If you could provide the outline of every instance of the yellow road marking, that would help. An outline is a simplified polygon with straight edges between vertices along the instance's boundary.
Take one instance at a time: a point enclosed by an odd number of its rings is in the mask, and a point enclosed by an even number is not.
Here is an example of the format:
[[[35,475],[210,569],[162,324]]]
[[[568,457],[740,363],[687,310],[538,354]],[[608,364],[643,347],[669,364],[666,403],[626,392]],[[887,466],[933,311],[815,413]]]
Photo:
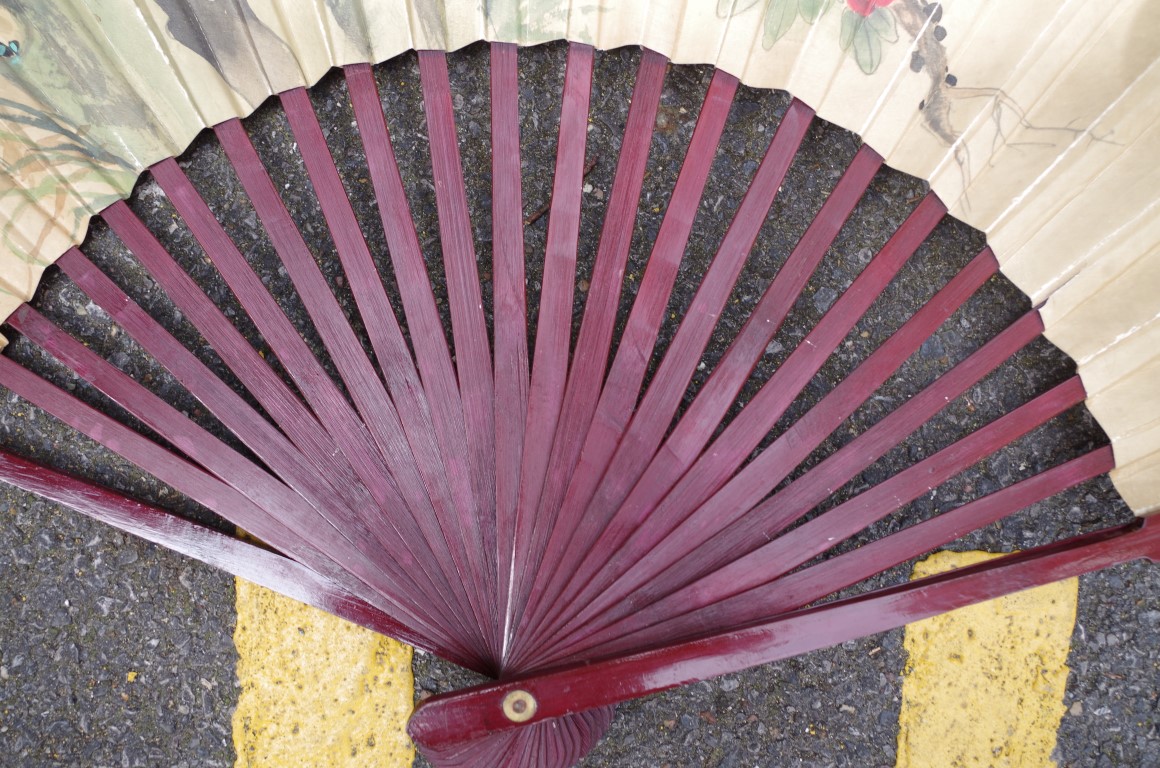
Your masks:
[[[964,768],[975,767],[1040,768],[1057,765],[1051,758],[1064,708],[1063,701],[1069,669],[1066,664],[1076,613],[1078,581],[1071,579],[915,623],[906,627],[904,643],[908,656],[903,682],[896,768]],[[980,552],[955,553],[942,551],[915,565],[915,578],[982,561],[996,556]]]
[[[237,578],[237,619],[235,642],[239,655],[237,672],[242,689],[232,725],[237,758],[236,768],[300,766],[347,768],[400,768],[412,766],[414,750],[403,729],[412,707],[411,648]]]

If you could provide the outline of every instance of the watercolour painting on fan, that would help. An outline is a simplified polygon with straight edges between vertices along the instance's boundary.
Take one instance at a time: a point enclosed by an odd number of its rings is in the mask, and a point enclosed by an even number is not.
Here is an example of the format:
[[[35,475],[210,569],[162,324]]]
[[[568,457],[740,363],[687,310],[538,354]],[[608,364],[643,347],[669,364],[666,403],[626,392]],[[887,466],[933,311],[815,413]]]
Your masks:
[[[110,29],[134,29],[133,21],[141,12],[134,3],[112,3],[98,11],[70,5],[14,0],[0,10],[0,54],[4,90],[0,120],[8,124],[0,137],[6,172],[24,183],[0,189],[0,203],[6,203],[3,246],[29,260],[44,259],[47,226],[29,240],[19,223],[25,207],[42,208],[74,240],[82,235],[89,215],[128,193],[142,169],[155,159],[180,153],[184,136],[170,122],[212,120],[216,112],[189,103],[174,81],[149,76],[159,70],[142,67],[126,78],[125,61],[110,60],[108,51],[140,51],[144,40],[105,38]],[[896,45],[909,50],[909,68],[930,80],[926,95],[916,106],[927,129],[949,148],[958,144],[965,122],[952,115],[953,104],[961,98],[990,100],[996,138],[1025,119],[1019,106],[997,88],[974,82],[961,88],[948,67],[942,4],[917,0],[847,0],[839,9],[837,0],[718,0],[716,18],[761,27],[761,48],[768,52],[795,27],[819,26],[865,75],[873,75],[882,65],[885,50]],[[309,80],[291,40],[278,33],[293,25],[263,21],[262,0],[239,0],[236,9],[209,0],[147,0],[153,32],[165,35],[174,62],[193,55],[204,73],[220,81],[209,95],[247,113],[272,94]],[[540,41],[578,31],[557,4],[538,1],[528,4],[496,2],[483,4],[483,23],[491,39]],[[355,0],[325,0],[326,30],[368,58],[373,53],[363,24],[364,4]],[[413,17],[427,44],[446,39],[448,14],[441,3],[421,0],[412,4]],[[597,19],[610,10],[607,3],[590,5],[591,20],[570,38],[591,42]],[[1070,125],[1055,132],[1042,128],[1036,143],[1053,146],[1087,126]],[[965,147],[958,155],[965,188],[970,182]]]

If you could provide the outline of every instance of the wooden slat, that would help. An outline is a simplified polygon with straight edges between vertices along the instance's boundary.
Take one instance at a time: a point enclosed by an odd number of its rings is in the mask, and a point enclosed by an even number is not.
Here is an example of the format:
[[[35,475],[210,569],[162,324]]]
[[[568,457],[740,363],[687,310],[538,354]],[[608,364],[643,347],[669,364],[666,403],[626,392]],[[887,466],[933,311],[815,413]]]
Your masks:
[[[652,550],[647,562],[635,563],[613,586],[617,593],[645,592],[658,575],[653,562],[667,563],[665,583],[688,583],[752,551],[785,529],[853,477],[891,449],[947,405],[1042,332],[1042,322],[1033,310],[883,419],[776,494],[762,502],[769,490],[792,470],[793,465],[778,463],[778,450],[767,461],[768,448],[741,473],[716,493]],[[599,616],[597,623],[604,625],[625,616],[625,603],[619,602]],[[594,604],[592,613],[600,613]]]
[[[1029,506],[1109,471],[1114,464],[1110,447],[1105,447],[1055,467],[896,533],[805,569],[770,581],[729,598],[716,601],[700,610],[676,615],[630,635],[610,628],[608,635],[617,639],[605,644],[594,645],[583,652],[585,656],[604,656],[643,646],[663,636],[670,643],[703,634],[708,627],[733,627],[767,620],[800,608],[996,522]],[[568,658],[568,650],[560,648],[555,651],[556,659]]]
[[[369,434],[350,405],[270,294],[174,160],[165,160],[152,167],[151,173],[231,290],[313,410],[320,424],[329,432],[379,506],[403,509],[404,504]],[[135,249],[135,254],[163,288],[218,349],[229,333],[226,320],[198,290],[185,290],[188,279],[169,258],[150,249]],[[241,358],[238,370],[247,372],[252,366],[252,359]]]
[[[473,474],[485,512],[493,502],[494,493],[493,416],[494,399],[491,357],[482,302],[480,283],[454,117],[445,54],[437,51],[420,51],[419,62],[430,143],[441,240],[451,313],[453,337],[469,445],[472,454]]]
[[[505,658],[510,635],[508,600],[511,586],[516,518],[528,402],[529,364],[527,341],[527,316],[519,121],[519,92],[516,45],[494,42],[491,47],[492,186],[493,307],[496,402],[504,404],[495,411],[497,582],[497,606],[504,618],[503,637]]]
[[[686,389],[715,324],[773,202],[774,198],[813,117],[813,111],[801,102],[794,100],[779,126],[724,239],[654,377],[609,463],[616,470],[605,473],[572,534],[572,546],[586,552],[640,477],[658,447]],[[519,649],[525,652],[528,637]],[[533,389],[536,370],[533,365]],[[521,512],[525,500],[521,496]]]
[[[280,479],[296,491],[322,514],[329,517],[336,528],[355,536],[371,536],[370,532],[361,520],[355,517],[328,480],[334,480],[294,448],[288,438],[264,420],[261,416],[102,273],[75,247],[64,254],[56,263],[82,291],[167,370],[225,426],[232,432]],[[389,540],[380,542],[389,547],[397,543]]]
[[[545,588],[553,605],[551,619],[565,613],[572,602],[584,603],[579,593],[590,590],[591,578],[613,558],[619,558],[621,546],[700,454],[809,279],[883,162],[880,156],[863,146],[771,284],[697,397],[615,515],[591,548],[603,556],[585,559],[585,548],[576,545],[572,531],[558,545],[563,550],[553,557],[560,563],[552,584]],[[856,299],[872,293],[855,287],[873,277],[876,285],[889,280],[902,261],[878,258],[864,274],[825,318],[837,328],[823,340],[814,334],[798,348],[812,351],[795,383],[773,385],[795,393],[801,390],[865,309]],[[907,253],[904,248],[922,241],[922,228],[910,223],[909,241],[883,250],[888,255]],[[762,435],[778,420],[763,408],[753,408],[769,422]],[[729,473],[756,447],[756,443],[735,457]],[[790,359],[777,374],[792,368]],[[564,584],[584,585],[570,590]],[[560,599],[561,593],[569,593],[569,600]]]
[[[516,628],[546,544],[547,531],[537,525],[540,498],[565,391],[571,336],[577,249],[593,62],[593,47],[574,43],[569,47],[560,118],[557,151],[533,360],[528,400],[528,408],[515,531],[509,624]]]
[[[659,54],[644,50],[631,100],[614,181],[609,198],[578,338],[569,373],[536,520],[546,532],[541,537],[546,543],[544,562],[546,566],[532,580],[525,624],[534,627],[539,599],[545,594],[550,602],[553,593],[545,590],[558,565],[566,567],[560,558],[572,550],[570,544],[561,544],[560,538],[569,539],[577,521],[578,514],[556,518],[595,411],[608,360],[622,285],[663,85],[667,59]]]
[[[392,575],[417,603],[431,605],[447,624],[454,625],[455,610],[442,599],[429,577],[416,580],[412,573],[426,575],[412,546],[392,526],[380,525],[368,526],[357,512],[373,502],[360,486],[347,490],[359,506],[351,507],[343,503],[333,483],[345,480],[341,474],[326,474],[331,468],[326,456],[317,456],[316,463],[296,451],[287,438],[268,423],[95,267],[77,249],[72,249],[56,262],[81,289],[201,402],[257,456],[278,478],[296,491],[345,537],[359,546],[360,552]]]
[[[391,259],[403,305],[409,331],[440,448],[451,475],[465,545],[472,549],[489,547],[490,527],[487,521],[487,483],[480,479],[487,473],[486,451],[471,451],[459,386],[412,217],[371,67],[363,63],[344,68],[349,94],[358,125]],[[487,556],[481,552],[483,570],[494,570]],[[499,656],[493,636],[491,654]],[[463,499],[465,489],[472,498]]]
[[[351,468],[327,431],[323,429],[315,416],[273,370],[220,310],[174,262],[160,243],[122,200],[102,211],[102,217],[114,232],[162,286],[167,296],[195,326],[284,434],[317,466],[317,470],[333,480],[332,484],[355,510],[366,506],[366,494]],[[74,249],[58,260],[58,264],[83,288],[91,287],[96,291],[101,280],[88,267],[87,259]],[[111,303],[123,301],[106,285],[101,285]]]
[[[471,521],[465,521],[463,533],[472,552],[476,594],[487,615],[481,621],[494,653],[499,656],[501,625],[495,600],[495,525],[494,382],[489,341],[483,307],[480,282],[454,116],[445,54],[440,51],[420,51],[418,55],[431,155],[431,159],[459,385],[462,400],[472,484],[478,510]]]
[[[599,706],[606,706],[762,664],[769,663],[894,628],[944,612],[1135,559],[1160,560],[1160,521],[1151,519],[1101,531],[795,613],[739,630],[715,631],[709,637],[594,663],[584,663],[436,697],[425,701],[410,719],[409,734],[423,749],[468,742],[483,735],[515,730]],[[515,724],[504,716],[500,701],[517,688],[530,694],[538,704],[534,716],[525,724]]]
[[[680,584],[668,581],[666,573],[652,579],[646,587],[628,598],[636,609],[614,625],[585,640],[584,647],[594,647],[684,613],[700,610],[776,579],[908,503],[1083,400],[1085,393],[1077,376],[853,498],[816,517],[693,582]],[[646,635],[657,640],[655,632]]]
[[[486,626],[486,614],[475,598],[475,590],[465,586],[473,573],[468,547],[458,546],[462,540],[456,528],[456,514],[434,437],[424,424],[429,424],[428,414],[408,413],[405,424],[355,334],[273,184],[240,122],[234,119],[215,126],[214,131],[242,183],[319,335],[322,339],[361,417],[385,462],[408,509],[415,515],[445,570],[452,585],[458,583],[476,620],[466,625],[478,633]],[[479,637],[480,648],[487,646]]]
[[[946,209],[932,194],[924,200],[732,423],[702,456],[701,450],[723,415],[718,406],[696,411],[697,399],[600,536],[582,565],[572,570],[571,584],[576,585],[567,602],[588,609],[591,615],[599,609],[593,604],[596,596],[645,555],[715,491],[719,489],[758,446],[835,349],[942,218]],[[864,367],[859,393],[867,398],[995,270],[994,258],[982,258],[952,282],[949,290],[932,300],[901,333]],[[811,432],[796,431],[803,439],[789,442],[796,446],[819,443],[833,428]],[[624,596],[627,584],[600,598],[601,605],[612,604]],[[560,599],[556,614],[565,616],[568,606]],[[666,564],[649,560],[659,573]],[[759,483],[769,477],[751,473]]]
[[[418,566],[453,605],[465,606],[456,612],[461,621],[466,611],[461,581],[451,571],[452,559],[444,556],[446,544],[430,516],[416,515],[404,502],[379,451],[358,416],[209,209],[175,161],[169,159],[151,167],[151,173],[268,344],[312,408],[323,428],[328,431],[376,503],[360,508],[369,527],[396,532],[416,556]],[[242,352],[246,344],[229,322],[160,247],[153,247],[148,237],[135,237],[131,214],[127,217],[113,205],[105,213],[151,274],[216,348],[235,355],[231,364],[240,374],[256,375],[268,365]]]
[[[380,375],[384,378],[412,447],[419,442],[431,455],[430,459],[449,484],[461,531],[470,531],[476,515],[462,444],[462,413],[458,408],[446,409],[428,401],[402,332],[329,150],[306,90],[299,88],[280,94],[285,113],[303,159],[376,357]],[[436,431],[440,432],[438,446],[430,442]],[[432,412],[439,412],[443,419],[433,419]]]
[[[281,520],[281,508],[276,516],[236,489],[101,413],[21,367],[5,356],[0,356],[0,384],[85,435],[98,442],[168,485],[388,614],[426,636],[429,642],[449,648],[472,669],[487,669],[479,656],[463,647],[455,634],[444,631],[436,622],[423,616],[427,606],[408,607],[396,592],[396,586],[384,572],[357,554],[348,557],[350,546],[329,526],[318,530],[308,539],[302,532]]]
[[[753,463],[738,475],[736,482],[751,480],[767,493],[863,403],[895,371],[998,269],[991,252],[985,250],[943,288],[863,363],[819,403],[781,435]],[[745,408],[765,423],[758,429],[747,429],[748,423],[735,419],[648,519],[630,536],[599,580],[602,586],[609,583],[659,544],[728,481],[736,464],[755,449],[801,388],[781,382],[783,372],[793,373],[796,355],[808,356],[812,346],[803,343]],[[656,573],[671,564],[658,564]]]
[[[588,504],[632,415],[660,328],[675,279],[694,223],[698,208],[738,83],[732,76],[717,69],[707,90],[687,152],[644,273],[585,441],[577,468],[566,495],[565,505],[582,508]]]

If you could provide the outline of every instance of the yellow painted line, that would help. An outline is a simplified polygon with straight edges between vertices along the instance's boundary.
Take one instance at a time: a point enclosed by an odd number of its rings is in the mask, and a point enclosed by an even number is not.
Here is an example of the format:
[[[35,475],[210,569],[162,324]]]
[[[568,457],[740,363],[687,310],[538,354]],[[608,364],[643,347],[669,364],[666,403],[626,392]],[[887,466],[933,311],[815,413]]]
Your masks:
[[[314,768],[402,768],[412,766],[415,751],[403,728],[412,708],[411,648],[242,580],[237,579],[235,644],[239,654],[237,673],[242,688],[233,720],[233,736],[237,757],[236,768],[283,768],[287,766],[310,766]]]
[[[908,657],[903,682],[896,768],[1040,768],[1057,765],[1051,757],[1065,707],[1063,702],[1069,670],[1066,664],[1076,614],[1078,582],[1072,579],[920,621],[906,627],[904,644]],[[997,556],[981,552],[941,552],[915,565],[914,579]]]

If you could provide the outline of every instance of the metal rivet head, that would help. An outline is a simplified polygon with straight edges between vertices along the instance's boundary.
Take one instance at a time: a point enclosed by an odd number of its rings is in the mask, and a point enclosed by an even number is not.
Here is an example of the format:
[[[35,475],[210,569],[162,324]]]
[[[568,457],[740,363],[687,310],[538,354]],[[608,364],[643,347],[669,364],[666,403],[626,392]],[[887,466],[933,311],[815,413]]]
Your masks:
[[[518,723],[527,722],[533,718],[537,709],[537,703],[535,699],[529,692],[517,689],[510,692],[505,696],[502,702],[502,707],[504,714],[510,721]]]

